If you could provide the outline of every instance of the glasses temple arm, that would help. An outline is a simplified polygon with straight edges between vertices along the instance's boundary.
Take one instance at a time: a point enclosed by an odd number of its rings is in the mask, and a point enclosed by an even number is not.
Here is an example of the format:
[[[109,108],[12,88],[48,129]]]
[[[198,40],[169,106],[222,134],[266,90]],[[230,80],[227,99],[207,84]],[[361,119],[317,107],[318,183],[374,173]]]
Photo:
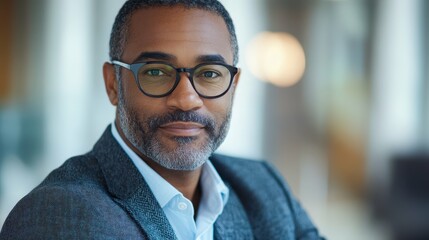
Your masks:
[[[123,67],[127,69],[131,69],[131,65],[124,63],[120,61],[114,60],[113,59],[111,63],[115,65],[117,65]]]

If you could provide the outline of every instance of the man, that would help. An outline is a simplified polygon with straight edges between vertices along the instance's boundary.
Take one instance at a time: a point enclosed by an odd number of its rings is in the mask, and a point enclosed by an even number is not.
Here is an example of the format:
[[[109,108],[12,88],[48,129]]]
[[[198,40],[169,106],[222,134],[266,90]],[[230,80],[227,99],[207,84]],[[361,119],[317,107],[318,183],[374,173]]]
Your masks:
[[[320,239],[316,230],[304,211],[290,193],[282,179],[271,166],[264,162],[251,161],[212,154],[225,138],[229,124],[234,93],[240,78],[240,70],[235,67],[238,60],[238,47],[232,20],[222,5],[217,0],[129,0],[122,7],[115,21],[111,34],[110,51],[111,63],[104,63],[103,70],[106,90],[111,103],[117,107],[116,119],[89,153],[69,159],[64,165],[54,171],[37,187],[19,202],[7,218],[0,235],[2,239]]]

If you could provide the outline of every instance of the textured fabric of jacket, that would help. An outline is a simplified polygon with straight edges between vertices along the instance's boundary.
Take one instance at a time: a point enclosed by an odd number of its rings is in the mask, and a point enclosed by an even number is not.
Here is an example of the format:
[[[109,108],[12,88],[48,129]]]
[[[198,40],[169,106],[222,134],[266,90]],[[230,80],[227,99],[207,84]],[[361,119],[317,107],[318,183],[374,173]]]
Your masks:
[[[177,239],[167,219],[144,179],[111,134],[109,126],[90,153],[69,159],[60,167],[49,174],[47,178],[16,205],[6,220],[0,233],[0,239],[151,239],[155,240]],[[285,183],[277,172],[266,162],[240,159],[215,154],[211,157],[211,161],[230,190],[230,195],[224,210],[214,224],[214,239],[303,239],[322,239],[305,212],[291,194]]]

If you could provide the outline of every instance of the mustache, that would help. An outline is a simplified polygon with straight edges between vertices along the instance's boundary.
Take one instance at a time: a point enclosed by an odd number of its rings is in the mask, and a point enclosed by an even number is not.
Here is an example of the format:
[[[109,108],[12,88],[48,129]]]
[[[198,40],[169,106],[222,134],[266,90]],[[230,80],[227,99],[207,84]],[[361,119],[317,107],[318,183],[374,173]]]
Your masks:
[[[206,130],[210,133],[214,133],[216,124],[214,119],[194,111],[187,111],[175,110],[177,111],[167,113],[162,115],[154,116],[148,119],[148,125],[151,131],[155,131],[162,125],[173,122],[179,122],[177,121],[186,122],[195,122],[205,126]]]

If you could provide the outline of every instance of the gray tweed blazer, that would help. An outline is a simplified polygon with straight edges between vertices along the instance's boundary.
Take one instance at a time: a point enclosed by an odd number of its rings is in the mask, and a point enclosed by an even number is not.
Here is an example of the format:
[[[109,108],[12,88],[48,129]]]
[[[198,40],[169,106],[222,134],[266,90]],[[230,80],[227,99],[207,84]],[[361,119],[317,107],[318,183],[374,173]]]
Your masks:
[[[167,219],[144,179],[111,134],[109,126],[90,153],[69,159],[60,167],[49,174],[47,178],[16,205],[7,218],[0,233],[0,239],[151,239],[156,240],[177,239]],[[261,161],[252,161],[213,154],[211,161],[230,190],[230,196],[224,210],[215,223],[214,230],[217,239],[322,239],[304,211],[293,197],[282,178],[268,163]]]

